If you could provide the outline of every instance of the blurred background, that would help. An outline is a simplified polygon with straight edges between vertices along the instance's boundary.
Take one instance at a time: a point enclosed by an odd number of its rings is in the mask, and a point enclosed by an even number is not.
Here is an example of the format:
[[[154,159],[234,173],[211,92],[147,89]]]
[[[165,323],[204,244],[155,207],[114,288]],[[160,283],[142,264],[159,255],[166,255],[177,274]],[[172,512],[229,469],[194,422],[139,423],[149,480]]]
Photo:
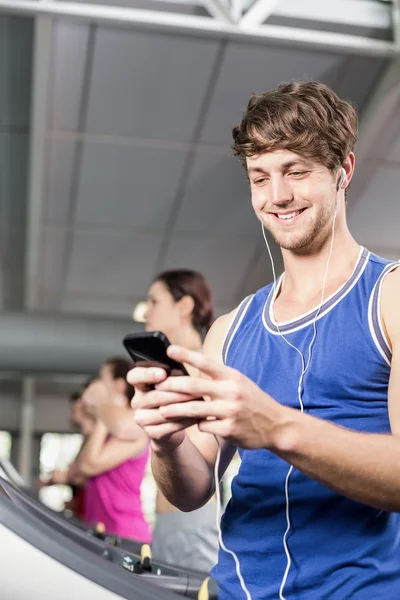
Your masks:
[[[140,311],[148,286],[162,269],[186,267],[202,272],[212,286],[218,315],[233,309],[243,297],[271,280],[270,262],[251,206],[245,174],[230,152],[231,129],[239,120],[251,93],[268,89],[295,77],[322,80],[359,108],[360,126],[356,172],[349,194],[349,222],[357,241],[375,252],[392,259],[400,257],[400,17],[398,0],[174,0],[99,0],[91,4],[78,0],[0,0],[0,455],[9,456],[28,484],[56,469],[66,468],[76,454],[82,440],[69,424],[69,395],[110,355],[123,354],[121,343],[124,334],[142,329]],[[42,491],[48,504],[60,509],[69,496],[68,488],[55,486]],[[150,473],[144,484],[146,513],[152,517],[154,492]]]

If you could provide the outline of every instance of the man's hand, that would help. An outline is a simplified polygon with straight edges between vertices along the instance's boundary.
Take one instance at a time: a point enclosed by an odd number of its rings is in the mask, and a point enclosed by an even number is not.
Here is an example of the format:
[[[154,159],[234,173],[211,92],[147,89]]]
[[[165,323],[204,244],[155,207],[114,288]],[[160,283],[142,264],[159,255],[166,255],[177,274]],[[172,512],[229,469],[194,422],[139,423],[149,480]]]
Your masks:
[[[172,421],[165,418],[160,412],[159,408],[167,404],[182,402],[196,398],[188,394],[164,392],[154,389],[155,385],[165,380],[168,376],[166,370],[156,367],[143,367],[137,366],[128,373],[127,381],[135,387],[135,395],[130,405],[135,411],[135,420],[146,432],[152,442],[152,446],[154,451],[172,450],[180,445],[185,437],[185,429],[193,425],[197,421],[192,419],[181,419]],[[174,380],[181,378],[173,376],[168,378]]]
[[[154,422],[165,431],[172,431],[174,424],[180,432],[184,422],[197,422],[200,431],[210,433],[225,439],[236,446],[251,449],[267,448],[273,450],[276,436],[285,424],[291,420],[292,409],[282,406],[259,388],[256,384],[236,370],[219,363],[201,354],[176,346],[169,346],[168,351],[169,356],[177,361],[185,363],[197,369],[202,376],[196,377],[166,377],[162,374],[152,373],[152,383],[155,383],[155,391],[147,393],[145,412],[153,415]],[[200,397],[207,397],[210,401],[197,400]],[[142,411],[138,411],[139,423],[142,418]]]

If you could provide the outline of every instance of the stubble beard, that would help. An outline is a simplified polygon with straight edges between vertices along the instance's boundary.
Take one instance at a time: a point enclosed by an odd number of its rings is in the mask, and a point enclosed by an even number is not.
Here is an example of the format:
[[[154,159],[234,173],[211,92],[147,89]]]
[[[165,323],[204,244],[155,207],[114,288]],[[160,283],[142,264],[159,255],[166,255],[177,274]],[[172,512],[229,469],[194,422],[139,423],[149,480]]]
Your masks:
[[[334,215],[335,209],[334,205],[331,206],[325,207],[318,212],[316,219],[300,232],[295,232],[291,233],[280,230],[276,227],[270,226],[266,223],[263,224],[272,237],[275,243],[283,249],[302,253],[310,250],[320,245],[325,239],[324,231],[328,231],[328,226],[332,221]]]

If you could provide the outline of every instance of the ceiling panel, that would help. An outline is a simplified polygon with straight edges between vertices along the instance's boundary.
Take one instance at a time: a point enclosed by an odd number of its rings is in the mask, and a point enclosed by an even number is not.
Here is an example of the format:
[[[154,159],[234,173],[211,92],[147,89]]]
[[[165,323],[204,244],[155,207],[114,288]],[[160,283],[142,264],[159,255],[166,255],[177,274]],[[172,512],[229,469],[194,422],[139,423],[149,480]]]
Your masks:
[[[87,132],[106,133],[120,136],[158,139],[191,140],[217,54],[219,42],[188,37],[146,33],[103,28],[97,33],[88,110]]]
[[[387,65],[387,60],[377,58],[361,56],[348,56],[339,78],[335,83],[334,88],[340,97],[351,100],[358,110],[362,110],[370,94],[372,93],[384,70]]]
[[[375,157],[379,160],[398,161],[400,170],[400,97],[392,115],[388,114],[385,126],[381,130],[378,137],[370,151],[370,155]]]
[[[245,109],[249,98],[252,93],[270,89],[285,81],[295,78],[313,78],[328,80],[331,71],[336,72],[338,64],[343,58],[330,53],[295,50],[252,45],[237,44],[231,43],[228,47],[212,100],[201,138],[202,142],[217,143],[231,143],[231,128],[240,121],[242,111]]]
[[[53,38],[53,50],[52,72],[50,88],[50,102],[51,110],[49,118],[49,126],[53,129],[61,129],[76,131],[79,123],[82,98],[82,92],[85,73],[85,66],[87,58],[87,48],[89,36],[89,29],[87,25],[73,23],[63,20],[59,20],[55,23]]]
[[[395,161],[398,163],[398,167],[400,170],[400,126],[399,129],[399,134],[397,138],[398,139],[393,140],[391,147],[387,148],[386,151],[383,156],[389,161]]]
[[[1,261],[3,264],[2,281],[3,285],[3,309],[7,311],[17,311],[22,309],[24,305],[25,267],[25,229],[17,227],[0,228],[1,244],[1,253],[2,251]]]
[[[175,198],[186,157],[186,151],[164,150],[93,144],[85,144],[83,151],[76,219],[77,223],[86,223],[114,225],[163,229],[169,216],[172,204]]]
[[[26,217],[27,191],[28,159],[29,138],[28,134],[6,133],[0,135],[0,215],[1,223],[7,226],[24,225]]]
[[[32,63],[33,27],[33,19],[11,16],[7,17],[3,14],[0,19],[0,126],[5,127],[28,128],[30,112],[30,98]]]
[[[202,272],[210,284],[213,291],[216,304],[220,304],[234,308],[238,299],[238,289],[241,281],[254,253],[259,238],[249,236],[221,237],[196,237],[181,234],[173,236],[164,261],[164,268],[190,268]]]
[[[229,234],[258,234],[259,227],[252,208],[248,181],[244,170],[238,160],[227,153],[226,156],[209,153],[197,153],[191,171],[185,195],[176,225],[176,231],[190,231]]]
[[[62,296],[65,276],[64,269],[64,257],[68,240],[68,236],[71,235],[67,229],[57,226],[48,226],[43,229],[43,233],[41,253],[41,268],[40,287],[47,292],[41,296],[47,295],[47,301],[58,306]]]
[[[381,167],[375,171],[375,176],[367,183],[362,196],[354,207],[349,216],[350,228],[357,241],[368,247],[381,247],[396,250],[400,257],[400,204],[399,200],[400,178],[400,169],[386,168]]]
[[[49,139],[47,147],[47,165],[46,174],[48,178],[46,189],[46,218],[48,222],[63,224],[67,224],[69,220],[69,213],[72,200],[71,195],[72,191],[74,168],[74,161],[76,156],[77,146],[76,142],[69,140],[61,140]]]
[[[5,133],[0,136],[0,267],[2,271],[1,281],[2,285],[2,309],[7,310],[19,310],[23,307],[24,297],[26,226],[27,186],[28,148],[29,139],[27,134]]]
[[[113,293],[124,295],[140,296],[145,293],[154,273],[154,266],[161,246],[161,237],[154,234],[146,234],[137,229],[127,232],[119,233],[96,232],[74,233],[71,259],[69,271],[66,282],[66,292],[84,292],[104,294]]]

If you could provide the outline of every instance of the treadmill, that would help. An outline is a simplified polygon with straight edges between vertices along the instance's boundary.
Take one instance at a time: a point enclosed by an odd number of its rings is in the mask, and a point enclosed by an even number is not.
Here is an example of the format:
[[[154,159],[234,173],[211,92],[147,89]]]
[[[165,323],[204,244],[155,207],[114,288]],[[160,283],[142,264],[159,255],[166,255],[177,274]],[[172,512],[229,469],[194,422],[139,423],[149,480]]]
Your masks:
[[[3,473],[7,479],[17,487],[25,488],[26,486],[25,481],[9,459],[5,457],[0,457],[0,468]]]
[[[138,577],[179,594],[179,597],[197,598],[200,590],[207,577],[205,573],[178,568],[162,563],[152,563],[148,545],[143,546],[144,552],[140,553],[129,552],[121,547],[117,547],[90,535],[84,529],[78,528],[60,515],[33,498],[23,490],[17,488],[9,482],[0,479],[0,487],[13,503],[25,513],[32,516],[55,532],[61,535],[63,539],[68,539],[95,556],[107,561],[117,572],[128,571],[131,576]],[[218,593],[215,582],[209,579],[205,585],[207,589],[207,598],[218,599]]]
[[[131,552],[140,554],[142,544],[138,541],[127,539],[114,535],[109,535],[105,532],[97,531],[95,523],[92,528],[75,517],[63,511],[55,511],[46,506],[48,510],[66,520],[75,526],[83,530],[89,534],[109,542],[113,545],[120,546]],[[9,459],[5,457],[0,457],[0,477],[9,481],[18,489],[25,492],[25,494],[33,498],[40,503],[38,493],[27,486],[24,480]],[[40,506],[45,506],[41,502]]]
[[[118,568],[104,557],[96,554],[64,535],[32,513],[24,510],[12,502],[3,489],[0,493],[0,528],[1,600],[73,600],[178,600],[183,597],[153,584],[150,580]]]

